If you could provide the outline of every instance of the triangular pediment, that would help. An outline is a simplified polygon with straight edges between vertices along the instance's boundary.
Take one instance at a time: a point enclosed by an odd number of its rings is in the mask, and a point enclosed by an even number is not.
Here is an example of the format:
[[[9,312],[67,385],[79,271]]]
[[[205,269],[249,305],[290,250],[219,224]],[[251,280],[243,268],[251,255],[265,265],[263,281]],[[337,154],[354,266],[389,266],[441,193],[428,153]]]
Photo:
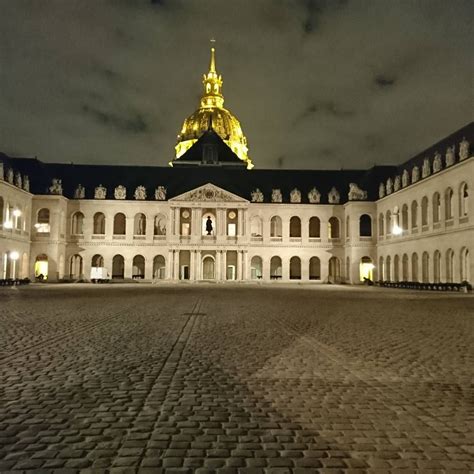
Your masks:
[[[248,201],[236,195],[210,183],[208,183],[199,187],[170,199],[170,201],[175,201],[214,202],[237,202],[244,203]]]

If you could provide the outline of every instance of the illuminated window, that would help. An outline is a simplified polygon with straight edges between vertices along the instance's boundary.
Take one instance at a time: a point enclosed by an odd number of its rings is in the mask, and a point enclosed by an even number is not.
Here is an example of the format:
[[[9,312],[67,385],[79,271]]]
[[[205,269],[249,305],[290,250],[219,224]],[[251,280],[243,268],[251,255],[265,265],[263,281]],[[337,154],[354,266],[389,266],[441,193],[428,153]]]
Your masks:
[[[35,224],[36,232],[39,233],[49,233],[50,231],[50,213],[49,209],[45,208],[39,210],[37,217],[37,223]]]

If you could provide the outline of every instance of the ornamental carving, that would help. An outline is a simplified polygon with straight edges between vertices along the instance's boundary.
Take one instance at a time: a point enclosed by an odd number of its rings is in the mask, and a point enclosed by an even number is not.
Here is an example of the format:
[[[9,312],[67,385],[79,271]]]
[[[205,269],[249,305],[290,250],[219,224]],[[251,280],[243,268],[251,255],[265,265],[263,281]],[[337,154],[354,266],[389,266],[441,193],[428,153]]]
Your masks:
[[[465,137],[462,138],[464,139],[460,142],[459,147],[459,158],[461,162],[469,157],[470,149],[470,145],[468,141],[467,141]]]
[[[51,186],[49,188],[49,193],[53,195],[63,195],[62,180],[57,178],[54,178],[53,177]]]
[[[15,186],[22,188],[22,177],[20,173],[18,171],[15,175],[15,180],[14,178]]]
[[[420,176],[419,168],[420,167],[416,166],[412,169],[412,183],[416,183],[419,180]]]
[[[162,186],[158,186],[155,190],[155,200],[161,201],[165,201],[167,192],[166,187]]]
[[[95,188],[94,195],[94,199],[106,199],[107,190],[101,183],[99,186]]]
[[[423,162],[422,171],[422,178],[424,178],[430,175],[431,173],[431,169],[430,162],[428,158],[425,158]]]
[[[405,169],[402,174],[402,187],[404,188],[409,185],[409,174],[407,170]]]
[[[348,197],[349,201],[362,200],[366,200],[367,198],[367,191],[363,190],[355,183],[351,183],[349,184],[349,188]]]
[[[29,176],[27,175],[25,175],[23,181],[23,190],[29,192],[30,190],[30,185]]]
[[[301,192],[296,188],[294,188],[290,193],[290,202],[293,203],[301,203]]]
[[[380,183],[379,188],[379,198],[381,198],[385,197],[385,187],[384,183]]]
[[[84,199],[85,197],[85,188],[80,184],[79,184],[74,192],[74,199]]]
[[[442,167],[442,163],[441,154],[438,152],[436,152],[433,161],[433,173],[436,173],[440,171]]]
[[[447,148],[445,158],[445,162],[447,168],[455,163],[455,148],[453,144],[452,146]]]
[[[328,194],[328,202],[331,204],[338,204],[340,201],[340,195],[336,188],[334,187],[332,187]]]
[[[251,192],[251,201],[254,202],[259,202],[257,203],[263,202],[264,198],[263,194],[258,187],[255,190]]]
[[[401,179],[400,175],[397,175],[394,180],[394,192],[400,190],[401,186]]]
[[[147,195],[146,192],[146,190],[144,186],[141,185],[137,187],[134,193],[134,196],[135,200],[145,200]]]
[[[272,192],[271,201],[274,203],[281,203],[282,201],[282,194],[280,189],[273,189]]]
[[[1,161],[0,164],[0,180],[4,180],[4,165]]]
[[[320,203],[321,195],[317,188],[313,187],[309,192],[308,195],[308,199],[309,203],[314,203],[312,204],[319,203]]]
[[[114,198],[118,200],[125,200],[126,198],[126,190],[125,186],[121,185],[120,185],[116,187],[114,191]]]
[[[393,183],[391,178],[388,178],[386,184],[386,194],[388,195],[392,193],[393,189]]]
[[[14,174],[13,169],[9,168],[8,167],[6,174],[6,179],[9,184],[13,184],[14,178]]]
[[[229,194],[218,188],[210,187],[205,186],[194,190],[186,194],[186,200],[195,201],[234,201],[233,197]]]

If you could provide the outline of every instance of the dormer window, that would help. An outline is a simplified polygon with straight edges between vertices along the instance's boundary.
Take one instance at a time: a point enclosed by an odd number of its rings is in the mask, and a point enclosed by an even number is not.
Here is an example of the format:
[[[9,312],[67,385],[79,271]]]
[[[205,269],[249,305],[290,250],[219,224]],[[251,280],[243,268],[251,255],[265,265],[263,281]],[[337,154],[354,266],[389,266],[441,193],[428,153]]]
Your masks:
[[[203,164],[216,164],[218,161],[218,153],[217,146],[213,144],[204,144],[203,147],[203,155],[202,160]]]

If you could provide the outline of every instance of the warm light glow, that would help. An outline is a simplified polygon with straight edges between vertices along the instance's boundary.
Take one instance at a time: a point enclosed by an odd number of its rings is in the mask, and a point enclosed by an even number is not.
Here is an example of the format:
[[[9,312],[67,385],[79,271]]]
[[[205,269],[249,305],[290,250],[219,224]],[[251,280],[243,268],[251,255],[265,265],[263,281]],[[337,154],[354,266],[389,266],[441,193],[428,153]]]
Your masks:
[[[395,224],[392,229],[392,234],[395,235],[401,235],[403,231],[403,229],[401,227],[396,224]]]
[[[19,259],[19,253],[17,251],[13,251],[11,252],[10,252],[9,256],[10,260],[14,260],[14,261]]]
[[[22,214],[21,210],[17,209],[16,208],[13,212],[13,216],[18,217],[20,217]]]
[[[13,227],[13,222],[11,221],[5,221],[4,224],[4,228],[7,229],[12,229]]]
[[[376,266],[372,263],[367,263],[363,262],[365,263],[360,263],[360,281],[364,281],[364,279],[374,280],[373,279],[373,271],[375,267]]]

